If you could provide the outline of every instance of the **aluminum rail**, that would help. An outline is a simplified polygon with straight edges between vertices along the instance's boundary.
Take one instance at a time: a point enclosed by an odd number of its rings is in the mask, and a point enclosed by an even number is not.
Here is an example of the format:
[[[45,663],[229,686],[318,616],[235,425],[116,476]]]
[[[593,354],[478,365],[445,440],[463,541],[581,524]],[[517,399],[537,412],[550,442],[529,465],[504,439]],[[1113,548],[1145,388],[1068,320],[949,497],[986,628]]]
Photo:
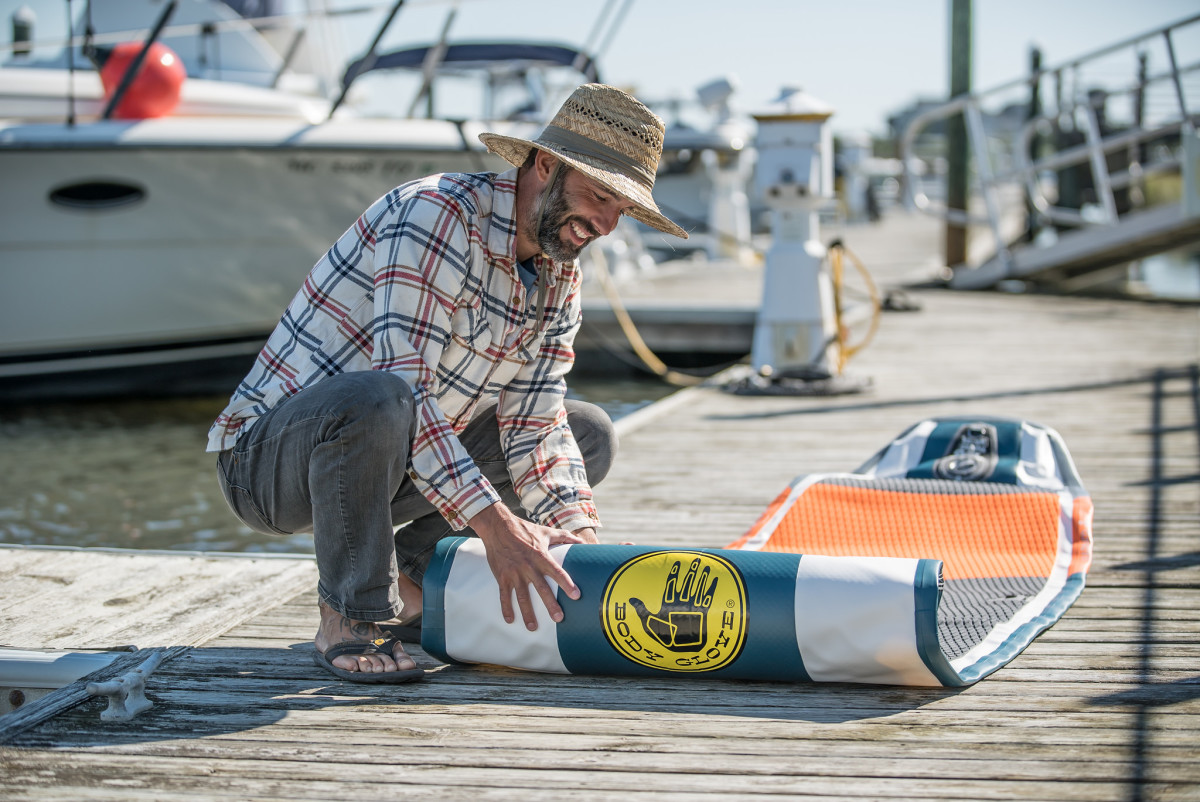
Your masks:
[[[1182,162],[1176,154],[1156,155],[1145,163],[1135,160],[1128,169],[1112,171],[1107,156],[1167,137],[1188,135],[1196,130],[1200,116],[1188,110],[1183,77],[1200,74],[1200,61],[1179,65],[1173,34],[1200,21],[1199,14],[1107,46],[981,92],[959,96],[914,116],[903,132],[900,147],[904,176],[904,196],[906,206],[962,226],[977,225],[989,227],[997,245],[997,258],[1008,263],[1012,255],[1000,232],[1004,212],[1000,187],[1015,183],[1020,186],[1022,210],[1029,208],[1041,221],[1076,227],[1112,225],[1119,217],[1115,191],[1134,185],[1149,176],[1180,171]],[[1135,94],[1153,85],[1171,84],[1175,110],[1154,125],[1104,135],[1097,106],[1090,97],[1076,95],[1058,103],[1052,112],[1028,120],[1007,143],[1013,166],[996,171],[983,118],[985,102],[1020,87],[1038,84],[1045,76],[1060,80],[1096,60],[1130,48],[1139,52],[1152,43],[1162,41],[1169,64],[1162,70],[1106,93],[1106,97]],[[931,124],[960,115],[964,117],[984,214],[949,208],[921,192],[914,169],[917,139]],[[1038,182],[1044,172],[1085,165],[1090,171],[1096,194],[1095,208],[1084,214],[1081,209],[1055,206]],[[1083,135],[1083,142],[1037,159],[1030,156],[1036,136],[1053,132],[1057,123],[1071,119]]]

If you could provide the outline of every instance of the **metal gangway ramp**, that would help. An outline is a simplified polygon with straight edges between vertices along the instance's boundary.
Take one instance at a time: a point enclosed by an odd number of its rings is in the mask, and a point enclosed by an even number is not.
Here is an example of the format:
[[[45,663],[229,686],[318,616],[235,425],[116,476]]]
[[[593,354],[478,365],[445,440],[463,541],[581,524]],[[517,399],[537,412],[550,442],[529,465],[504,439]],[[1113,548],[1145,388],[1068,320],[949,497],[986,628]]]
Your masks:
[[[962,95],[913,116],[901,138],[906,205],[981,233],[987,245],[978,259],[974,248],[965,264],[953,265],[950,287],[982,290],[1012,279],[1076,290],[1098,282],[1101,270],[1200,241],[1200,197],[1196,185],[1200,167],[1200,14],[1050,67],[1031,69],[1029,75],[983,92]],[[938,129],[960,115],[964,121],[972,168],[967,211],[952,209],[934,197],[941,183],[919,168],[940,161]]]

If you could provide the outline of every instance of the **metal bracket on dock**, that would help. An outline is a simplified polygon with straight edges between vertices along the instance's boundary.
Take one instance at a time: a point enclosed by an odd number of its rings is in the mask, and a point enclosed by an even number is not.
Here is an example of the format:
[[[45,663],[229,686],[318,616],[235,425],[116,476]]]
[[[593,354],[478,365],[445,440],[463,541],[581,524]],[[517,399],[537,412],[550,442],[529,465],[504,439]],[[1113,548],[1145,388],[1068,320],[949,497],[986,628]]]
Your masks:
[[[106,696],[109,704],[100,714],[101,721],[129,721],[154,705],[144,694],[146,680],[163,660],[163,652],[159,651],[152,655],[137,668],[112,680],[96,683],[87,683],[86,690],[89,696]]]

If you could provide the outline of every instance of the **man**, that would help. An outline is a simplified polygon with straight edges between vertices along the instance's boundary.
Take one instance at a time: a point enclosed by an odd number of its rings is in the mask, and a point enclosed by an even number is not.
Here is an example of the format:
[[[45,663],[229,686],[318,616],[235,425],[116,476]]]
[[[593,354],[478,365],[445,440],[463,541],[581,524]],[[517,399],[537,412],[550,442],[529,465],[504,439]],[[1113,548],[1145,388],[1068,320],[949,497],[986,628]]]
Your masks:
[[[315,638],[317,665],[354,682],[401,682],[422,676],[395,636],[376,622],[419,618],[422,577],[436,541],[458,529],[484,540],[506,622],[515,621],[513,598],[527,628],[537,628],[531,587],[556,622],[564,616],[547,577],[576,599],[580,591],[548,552],[549,545],[598,542],[591,486],[605,477],[617,442],[608,416],[594,406],[563,399],[580,313],[578,254],[587,243],[612,231],[622,213],[682,238],[688,235],[660,213],[650,194],[662,148],[663,122],[635,99],[611,87],[593,84],[577,88],[536,141],[483,133],[483,144],[518,168],[499,174],[442,174],[400,186],[373,204],[314,267],[242,383],[210,430],[208,451],[218,451],[218,478],[233,512],[250,528],[271,534],[313,531],[322,622]]]

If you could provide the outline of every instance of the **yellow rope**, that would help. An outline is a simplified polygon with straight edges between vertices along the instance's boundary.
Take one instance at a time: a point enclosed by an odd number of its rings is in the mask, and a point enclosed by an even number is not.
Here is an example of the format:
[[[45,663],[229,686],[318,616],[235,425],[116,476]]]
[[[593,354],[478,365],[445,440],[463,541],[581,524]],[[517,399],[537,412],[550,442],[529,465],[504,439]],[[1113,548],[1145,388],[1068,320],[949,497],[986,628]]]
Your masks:
[[[597,275],[615,316],[626,338],[636,354],[651,371],[669,383],[678,386],[693,386],[703,382],[704,378],[674,371],[661,361],[645,343],[624,306],[608,268],[606,259],[601,249],[595,248],[593,254]]]
[[[837,375],[842,374],[848,361],[871,342],[878,328],[882,306],[878,290],[871,276],[859,258],[839,241],[832,244],[829,249],[829,254],[836,322],[836,333],[835,338],[838,349]],[[843,255],[849,257],[866,284],[871,302],[872,310],[869,329],[862,339],[853,345],[849,344],[849,332],[843,321],[844,306],[843,301],[844,275]]]

